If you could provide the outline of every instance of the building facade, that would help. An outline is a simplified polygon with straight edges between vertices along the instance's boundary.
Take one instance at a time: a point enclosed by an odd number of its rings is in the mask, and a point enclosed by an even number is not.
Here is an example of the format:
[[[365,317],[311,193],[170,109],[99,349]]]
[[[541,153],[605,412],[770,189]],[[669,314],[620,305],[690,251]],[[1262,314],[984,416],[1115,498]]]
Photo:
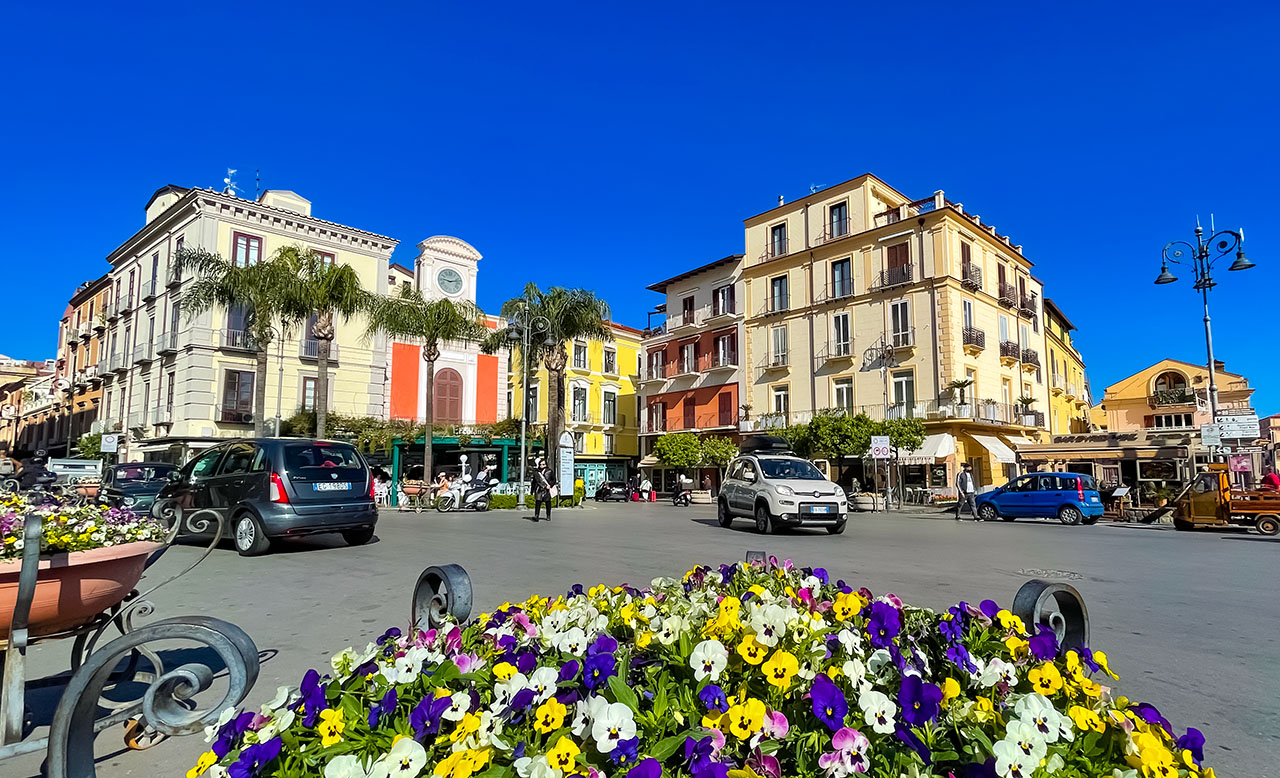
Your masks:
[[[53,389],[53,377],[57,369],[56,360],[36,361],[18,360],[0,354],[0,450],[14,452],[44,448],[59,436],[55,428],[55,407],[58,396],[48,396]],[[39,405],[40,413],[27,413]]]
[[[97,418],[100,411],[103,378],[99,371],[107,322],[106,313],[111,287],[109,275],[105,274],[99,278],[81,285],[72,297],[60,325],[56,364],[60,387],[57,408],[59,434],[48,449],[53,456],[67,456],[74,448],[79,437],[90,432],[101,431]]]
[[[649,290],[664,295],[665,300],[656,310],[666,321],[643,331],[643,365],[640,380],[640,405],[641,467],[656,486],[663,491],[674,490],[677,471],[664,468],[652,454],[654,440],[664,433],[685,432],[729,437],[737,441],[744,400],[739,394],[744,376],[739,350],[743,339],[743,254],[732,255],[649,286]],[[706,476],[718,487],[719,471],[712,467],[694,478],[700,484]]]
[[[255,354],[241,310],[216,309],[191,317],[182,312],[179,300],[190,279],[174,273],[173,258],[182,247],[202,247],[240,265],[266,260],[283,247],[295,245],[318,252],[331,261],[351,265],[369,291],[387,293],[388,261],[397,240],[311,216],[311,202],[287,190],[267,190],[255,201],[213,191],[167,186],[157,191],[146,204],[146,224],[109,255],[110,300],[105,309],[105,342],[98,364],[102,395],[99,415],[105,430],[128,431],[125,458],[182,460],[191,453],[227,438],[252,434]],[[385,408],[386,344],[382,338],[366,339],[364,320],[339,321],[330,364],[329,407],[338,413],[380,416]],[[269,349],[267,412],[286,418],[315,405],[317,343],[305,327],[276,340]]]
[[[1050,377],[1050,393],[1048,421],[1050,435],[1087,433],[1091,430],[1090,415],[1091,401],[1083,358],[1073,342],[1071,334],[1076,328],[1052,299],[1044,299],[1044,324],[1047,354],[1047,367]]]
[[[946,490],[962,462],[971,462],[980,484],[1001,484],[1016,470],[1016,449],[1047,430],[1048,384],[1044,367],[1043,289],[1021,247],[941,192],[915,201],[868,174],[745,219],[743,395],[753,414],[747,428],[757,430],[805,422],[818,412],[866,413],[873,418],[914,417],[924,421],[928,436],[922,450],[903,455],[908,486]]]

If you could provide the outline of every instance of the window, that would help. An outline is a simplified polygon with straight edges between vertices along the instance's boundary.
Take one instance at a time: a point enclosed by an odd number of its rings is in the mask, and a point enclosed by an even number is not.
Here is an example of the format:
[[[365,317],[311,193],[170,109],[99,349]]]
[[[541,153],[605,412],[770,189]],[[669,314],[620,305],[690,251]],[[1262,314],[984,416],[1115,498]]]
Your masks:
[[[435,419],[440,421],[458,423],[463,421],[464,387],[464,381],[460,373],[452,368],[443,368],[434,373],[432,390],[433,398],[433,415]]]
[[[1012,405],[1012,382],[1007,378],[1002,378],[1001,387],[1001,402],[1006,405]]]
[[[696,408],[695,401],[693,396],[686,396],[683,401],[682,406],[682,420],[683,422],[682,429],[691,430],[697,428],[696,417]]]
[[[155,292],[154,287],[158,277],[159,263],[160,256],[158,251],[153,253],[150,279],[153,285],[152,292],[153,294]]]
[[[973,301],[965,298],[962,302],[963,323],[964,329],[970,329],[974,328],[974,308]]]
[[[658,402],[647,405],[647,427],[648,431],[661,432],[666,430],[666,407],[664,402]]]
[[[506,393],[506,413],[507,417],[514,417],[513,400],[513,392],[509,389]]]
[[[315,411],[315,404],[316,378],[307,376],[302,378],[301,407],[301,411]]]
[[[227,449],[220,447],[211,449],[202,454],[191,462],[185,469],[187,478],[199,478],[211,475],[218,460]]]
[[[914,373],[909,371],[894,372],[892,378],[894,403],[902,409],[907,416],[911,416],[915,401],[914,388]]]
[[[908,300],[900,300],[891,304],[892,338],[894,347],[914,346],[913,330],[911,326],[909,304]]]
[[[175,334],[179,330],[180,320],[180,304],[177,300],[173,300],[171,308],[170,325],[170,332]]]
[[[774,257],[783,255],[787,253],[787,224],[784,222],[779,224],[773,225],[770,229],[770,238],[769,255]]]
[[[1187,388],[1187,382],[1185,376],[1179,373],[1172,371],[1166,371],[1157,377],[1154,384],[1154,388],[1157,393],[1164,392],[1185,392]]]
[[[585,433],[581,432],[572,433],[574,445],[574,452],[580,454],[585,452]]]
[[[602,411],[603,423],[611,425],[617,424],[617,396],[615,392],[609,391],[604,391],[602,397]]]
[[[166,409],[169,414],[172,414],[174,403],[175,389],[176,373],[170,372],[167,380]]]
[[[614,435],[611,433],[603,433],[602,437],[603,447],[603,454],[608,455],[612,455],[614,452]]]
[[[772,388],[772,409],[773,413],[786,415],[789,411],[789,387],[785,386],[776,386]]]
[[[531,384],[527,389],[525,415],[527,421],[533,423],[538,421],[539,405],[539,388],[537,384]]]
[[[586,344],[574,342],[573,347],[573,367],[577,369],[588,369],[588,349]]]
[[[893,245],[887,247],[887,267],[891,270],[902,268],[909,264],[909,244],[905,242]]]
[[[228,308],[227,315],[227,329],[232,332],[238,333],[242,333],[247,329],[248,309],[246,305],[238,304]],[[310,339],[311,335],[311,324],[309,321],[307,329],[307,338]]]
[[[788,277],[785,275],[775,277],[770,280],[770,295],[768,303],[768,312],[779,312],[788,310],[789,306],[789,290]]]
[[[728,314],[736,313],[735,288],[731,283],[717,288],[713,290],[712,297],[713,316]]]
[[[1158,414],[1153,417],[1153,427],[1158,429],[1167,428],[1189,428],[1193,426],[1193,414],[1189,413],[1177,413],[1173,414]]]
[[[971,244],[962,240],[960,244],[960,253],[962,278],[968,278],[971,267]]]
[[[124,333],[124,340],[122,352],[126,361],[128,358],[129,351],[132,338],[132,331],[131,326],[126,326]]]
[[[853,408],[853,383],[852,378],[836,378],[833,383],[833,407],[844,410],[851,413]]]
[[[851,350],[850,313],[844,312],[832,316],[832,329],[831,356],[850,356]]]
[[[1009,318],[1003,314],[999,316],[999,335],[1001,343],[1009,341]]]
[[[261,238],[237,232],[233,234],[233,264],[238,267],[246,267],[256,264],[260,261],[261,247]]]
[[[252,423],[253,395],[255,374],[251,371],[226,370],[224,374],[224,386],[221,421],[232,423]]]
[[[656,379],[665,377],[665,370],[666,362],[665,349],[652,352],[648,355],[649,363],[649,377]]]
[[[787,365],[788,349],[787,329],[785,325],[771,328],[771,365]]]
[[[718,411],[718,426],[730,426],[735,424],[733,401],[733,396],[727,392],[723,392],[717,395]]]
[[[335,255],[330,252],[318,251],[313,249],[312,252],[321,262],[325,267],[332,267],[335,263]]]
[[[714,340],[714,366],[719,367],[737,365],[737,335],[735,331],[716,336]]]
[[[679,347],[680,373],[694,373],[698,371],[698,344],[696,341],[683,344]]]
[[[846,201],[830,205],[828,215],[829,227],[828,234],[833,239],[847,235],[849,230],[848,217],[848,207]]]
[[[151,410],[150,404],[151,396],[151,382],[149,381],[144,382],[143,391],[142,417],[145,423],[146,419]]]
[[[218,475],[230,475],[248,473],[252,468],[256,453],[256,445],[246,442],[240,442],[228,446],[227,453],[218,470]]]
[[[103,417],[109,419],[111,414],[111,404],[112,392],[108,391],[104,392],[104,400]]]
[[[136,271],[132,268],[129,275],[128,292],[126,299],[126,302],[131,305],[135,298]]]
[[[681,320],[684,325],[690,325],[695,324],[695,301],[693,296],[687,296],[682,299],[681,304]]]
[[[1020,325],[1020,331],[1021,341],[1020,341],[1024,348],[1029,348],[1031,341],[1029,327],[1024,323]]]
[[[618,374],[617,365],[617,360],[616,351],[606,348],[603,352],[603,372],[607,374],[614,375]]]
[[[832,262],[831,269],[831,286],[829,298],[834,299],[846,297],[852,294],[852,282],[851,257]]]
[[[571,392],[572,396],[571,411],[571,417],[574,422],[583,422],[587,421],[588,411],[588,391],[586,387],[578,386],[573,386]]]

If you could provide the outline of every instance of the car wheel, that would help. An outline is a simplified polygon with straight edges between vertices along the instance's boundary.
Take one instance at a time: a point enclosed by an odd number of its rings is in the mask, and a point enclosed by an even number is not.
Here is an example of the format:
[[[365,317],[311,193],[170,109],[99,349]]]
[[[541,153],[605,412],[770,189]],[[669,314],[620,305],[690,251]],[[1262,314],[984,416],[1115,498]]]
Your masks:
[[[374,527],[362,528],[342,531],[341,534],[347,544],[353,546],[359,546],[367,544],[374,537]]]
[[[728,509],[726,501],[720,500],[718,503],[718,507],[717,516],[720,526],[727,528],[731,526],[733,518]]]
[[[755,513],[755,526],[757,531],[761,534],[770,534],[774,531],[773,522],[766,504],[762,503],[757,506]]]
[[[1275,516],[1264,516],[1257,519],[1256,527],[1260,534],[1268,536],[1274,536],[1280,533],[1280,523]]]
[[[1174,519],[1173,523],[1176,531],[1189,531],[1194,529],[1194,523],[1180,519]]]
[[[1071,526],[1080,524],[1083,519],[1083,515],[1078,508],[1068,505],[1060,509],[1058,518],[1062,524]]]
[[[989,503],[985,503],[979,507],[977,512],[979,520],[988,521],[993,521],[1000,517],[997,511],[993,505]]]
[[[832,535],[836,535],[843,534],[845,530],[847,522],[841,522],[835,525],[827,527],[827,532]]]
[[[235,546],[240,556],[257,556],[263,554],[268,550],[270,543],[258,519],[252,513],[244,513],[238,517],[235,524],[234,539]]]

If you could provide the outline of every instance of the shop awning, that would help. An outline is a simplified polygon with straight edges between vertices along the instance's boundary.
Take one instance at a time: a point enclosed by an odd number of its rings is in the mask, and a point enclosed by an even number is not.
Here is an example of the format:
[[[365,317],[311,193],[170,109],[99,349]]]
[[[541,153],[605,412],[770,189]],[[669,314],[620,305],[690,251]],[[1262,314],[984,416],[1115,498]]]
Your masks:
[[[920,464],[933,464],[938,460],[954,454],[955,450],[955,437],[949,433],[943,432],[929,435],[925,438],[920,448],[898,458],[898,463],[911,465]]]
[[[1020,435],[1005,435],[1004,438],[1014,449],[1019,451],[1028,446],[1035,445],[1035,441]]]
[[[1013,450],[1008,447],[1003,441],[994,436],[972,434],[971,438],[987,449],[998,462],[1006,464],[1012,464],[1016,463],[1016,456]]]
[[[641,468],[651,468],[660,464],[660,463],[657,457],[653,455],[649,455],[644,457],[639,461],[638,466]]]

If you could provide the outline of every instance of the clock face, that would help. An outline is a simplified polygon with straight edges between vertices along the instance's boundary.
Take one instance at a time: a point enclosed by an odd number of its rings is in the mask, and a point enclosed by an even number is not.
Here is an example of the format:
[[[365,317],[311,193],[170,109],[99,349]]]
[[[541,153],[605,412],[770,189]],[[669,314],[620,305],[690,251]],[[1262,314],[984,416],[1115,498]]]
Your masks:
[[[451,268],[447,268],[440,271],[437,276],[437,282],[440,289],[446,294],[453,295],[461,291],[463,284],[463,280],[460,274],[455,270]]]

